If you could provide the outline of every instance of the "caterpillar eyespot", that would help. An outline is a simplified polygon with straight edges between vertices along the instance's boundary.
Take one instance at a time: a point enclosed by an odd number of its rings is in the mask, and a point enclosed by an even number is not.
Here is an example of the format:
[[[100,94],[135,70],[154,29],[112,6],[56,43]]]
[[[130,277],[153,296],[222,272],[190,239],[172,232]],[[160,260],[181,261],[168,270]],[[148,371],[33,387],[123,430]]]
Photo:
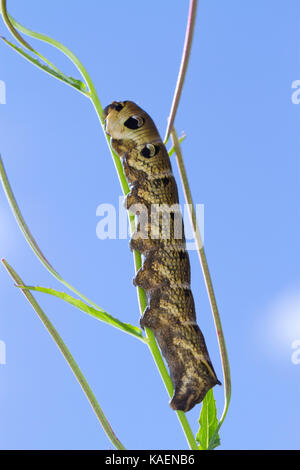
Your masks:
[[[123,109],[124,105],[123,103],[118,103],[115,108],[117,112],[118,110],[118,112],[121,111]]]
[[[124,122],[124,126],[130,129],[135,130],[143,126],[144,122],[144,118],[139,116],[135,116],[135,115],[130,117]]]
[[[158,154],[159,150],[159,146],[157,145],[150,144],[146,144],[141,151],[140,154],[146,158],[150,158]]]
[[[171,379],[174,387],[174,394],[169,405],[176,410],[188,411],[201,402],[209,389],[220,383],[217,378],[210,359],[202,332],[197,324],[194,301],[190,286],[190,266],[189,257],[185,247],[185,238],[181,214],[176,208],[179,204],[177,187],[172,171],[169,156],[152,119],[132,101],[120,102],[114,102],[105,108],[106,131],[111,137],[111,144],[117,154],[121,157],[125,176],[131,189],[126,198],[125,204],[129,211],[133,206],[145,209],[137,211],[137,230],[131,237],[130,248],[140,251],[144,258],[143,265],[133,281],[134,285],[141,287],[146,291],[148,305],[140,321],[142,328],[146,327],[152,330],[169,367]],[[133,135],[131,131],[142,126],[144,131]],[[169,221],[169,234],[164,224],[164,219]],[[175,227],[182,229],[178,237]]]
[[[119,112],[123,109],[127,102],[128,101],[124,101],[122,102],[113,102],[103,110],[104,119],[105,119],[108,113],[108,107],[111,111],[113,109]]]

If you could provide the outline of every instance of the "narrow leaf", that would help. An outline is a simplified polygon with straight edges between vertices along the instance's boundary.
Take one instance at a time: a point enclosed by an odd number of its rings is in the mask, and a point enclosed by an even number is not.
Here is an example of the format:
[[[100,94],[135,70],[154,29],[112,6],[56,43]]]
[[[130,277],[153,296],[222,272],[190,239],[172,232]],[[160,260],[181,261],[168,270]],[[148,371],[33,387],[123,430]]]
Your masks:
[[[63,292],[57,291],[51,288],[48,288],[37,286],[18,285],[19,288],[41,292],[57,297],[67,302],[82,311],[104,322],[122,330],[127,333],[132,335],[145,342],[145,339],[140,328],[134,326],[130,324],[121,322],[121,321],[101,309],[96,309],[90,306],[81,300],[73,297]]]
[[[214,449],[216,447],[220,445],[220,441],[219,434],[214,435],[219,423],[217,417],[217,411],[214,397],[212,388],[207,393],[203,401],[202,408],[199,420],[200,427],[195,439],[199,442],[199,448],[202,450]]]
[[[26,59],[42,70],[60,80],[75,88],[86,95],[86,87],[84,83],[80,80],[69,77],[65,75],[61,72],[58,72],[50,67],[46,65],[26,52],[21,48],[15,45],[0,35],[0,37],[3,41]]]
[[[41,54],[32,47],[19,33],[15,28],[10,19],[10,16],[7,11],[6,0],[1,0],[1,3],[2,11],[1,11],[3,19],[7,27],[16,40],[24,47],[30,51],[30,52],[35,54],[39,57],[52,68],[57,71],[55,72],[61,73],[59,69],[52,63]]]
[[[23,293],[31,305],[60,350],[82,388],[105,432],[112,443],[118,450],[125,450],[125,448],[116,436],[109,423],[93,392],[75,360],[59,334],[32,294],[25,289],[21,289]],[[23,281],[6,260],[2,259],[1,261],[12,278],[18,285],[23,285]]]
[[[93,99],[96,101],[97,105],[100,109],[99,117],[102,124],[103,124],[101,119],[102,115],[102,108],[94,86],[92,81],[91,81],[90,77],[82,63],[72,51],[64,45],[58,41],[44,34],[40,33],[30,30],[16,21],[11,15],[8,15],[10,21],[13,26],[19,31],[26,35],[39,40],[47,43],[56,48],[64,54],[71,60],[78,70],[83,78],[85,79],[87,86],[81,81],[79,82],[85,87],[83,93],[88,96],[93,96]]]
[[[174,152],[175,154],[175,146],[173,145],[168,152],[170,158],[173,154]],[[180,144],[181,144],[186,137],[186,135],[184,132],[181,137],[178,140]]]
[[[14,27],[10,21],[9,16],[7,12],[6,0],[1,0],[1,13],[4,21],[7,27],[16,40],[21,43],[24,47],[32,51],[33,52],[35,52],[31,45],[23,38],[22,37]]]

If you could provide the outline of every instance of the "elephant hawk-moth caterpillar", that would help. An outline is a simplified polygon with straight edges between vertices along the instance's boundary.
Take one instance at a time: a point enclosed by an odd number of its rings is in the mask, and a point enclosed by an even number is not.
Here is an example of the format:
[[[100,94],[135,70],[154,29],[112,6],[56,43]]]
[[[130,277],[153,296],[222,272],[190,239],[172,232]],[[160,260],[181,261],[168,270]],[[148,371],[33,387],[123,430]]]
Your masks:
[[[131,249],[138,250],[143,256],[143,263],[133,282],[144,289],[147,296],[148,304],[140,321],[142,328],[146,327],[152,330],[169,367],[171,379],[174,387],[174,394],[169,405],[176,410],[188,411],[202,401],[209,389],[220,383],[217,378],[209,356],[203,335],[196,321],[195,305],[190,287],[190,264],[185,242],[183,223],[180,215],[178,225],[178,190],[172,171],[169,156],[156,127],[149,115],[134,103],[130,101],[112,102],[104,110],[105,128],[107,134],[111,136],[111,144],[115,152],[121,157],[125,176],[130,187],[130,191],[125,198],[125,208],[137,215],[137,230],[132,236],[130,243]]]

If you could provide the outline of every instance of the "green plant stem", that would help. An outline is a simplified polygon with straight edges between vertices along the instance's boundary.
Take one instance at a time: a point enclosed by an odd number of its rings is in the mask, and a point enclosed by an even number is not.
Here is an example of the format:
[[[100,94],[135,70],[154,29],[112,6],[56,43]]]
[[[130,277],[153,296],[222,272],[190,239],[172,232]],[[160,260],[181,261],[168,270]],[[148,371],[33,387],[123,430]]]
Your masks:
[[[5,24],[11,33],[18,42],[19,42],[26,48],[33,52],[35,52],[31,45],[21,37],[21,35],[15,29],[11,23],[9,19],[9,16],[7,12],[6,0],[1,0],[1,11]]]
[[[88,76],[87,72],[81,61],[73,54],[71,50],[58,41],[49,37],[44,34],[35,32],[23,26],[14,19],[11,15],[7,14],[9,19],[11,23],[16,29],[29,36],[47,43],[51,45],[59,50],[68,57],[79,71],[83,77]],[[90,79],[90,83],[86,82],[87,86],[91,91],[90,85],[94,86],[93,85]],[[49,63],[42,55],[41,57]],[[39,54],[35,50],[34,51],[38,56]],[[58,69],[51,64],[55,68],[59,73]],[[19,41],[22,45],[24,44]]]
[[[0,179],[13,213],[19,227],[23,233],[26,240],[29,244],[38,258],[49,272],[60,282],[86,302],[95,307],[95,309],[101,313],[108,314],[103,309],[82,294],[70,284],[62,278],[45,257],[30,231],[23,217],[13,193],[0,155]],[[146,342],[146,338],[132,331],[132,335],[141,341]],[[119,324],[118,328],[127,333],[128,334],[126,326],[122,322],[118,320]],[[101,321],[105,321],[102,317]]]
[[[61,73],[58,68],[49,61],[43,56],[34,49],[33,49],[31,45],[26,41],[22,37],[14,27],[7,12],[6,0],[1,0],[1,11],[4,22],[7,27],[15,39],[23,46],[38,56],[52,68],[58,73]]]
[[[175,153],[175,149],[173,145],[170,149],[171,150],[168,150],[169,157],[170,157]],[[182,143],[185,138],[186,138],[186,134],[184,132],[181,137],[179,139],[179,143]]]
[[[80,297],[92,305],[96,308],[99,308],[95,303],[88,299],[62,278],[56,270],[52,266],[43,253],[40,249],[38,245],[30,231],[23,217],[13,193],[4,167],[2,159],[0,154],[0,175],[2,184],[13,213],[16,219],[17,223],[23,234],[25,238],[31,247],[38,258],[50,273],[60,282]]]
[[[114,446],[119,450],[126,450],[113,431],[89,385],[76,362],[59,334],[34,297],[28,290],[20,288],[23,293],[36,312],[42,322],[57,345],[74,374],[89,401],[95,413],[105,432]],[[23,281],[6,260],[2,259],[2,262],[15,283],[19,285],[24,285]]]
[[[171,133],[172,141],[175,148],[177,162],[186,201],[188,205],[188,209],[191,223],[193,230],[199,258],[202,269],[208,295],[212,312],[216,330],[218,341],[222,365],[224,380],[224,407],[215,436],[221,426],[227,413],[231,395],[231,384],[230,365],[223,330],[210,274],[206,256],[203,245],[199,228],[197,223],[196,214],[187,177],[182,154],[176,131],[173,126]]]

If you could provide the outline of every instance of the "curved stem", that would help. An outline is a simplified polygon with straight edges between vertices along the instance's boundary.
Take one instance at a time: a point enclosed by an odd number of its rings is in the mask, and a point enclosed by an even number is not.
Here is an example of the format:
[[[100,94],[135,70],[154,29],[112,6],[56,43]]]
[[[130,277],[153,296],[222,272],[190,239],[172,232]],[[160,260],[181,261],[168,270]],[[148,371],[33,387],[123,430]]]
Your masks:
[[[26,48],[33,52],[35,52],[31,45],[23,39],[21,35],[15,29],[9,19],[9,16],[7,12],[6,0],[1,0],[1,13],[3,17],[5,24],[15,39],[19,42]]]
[[[42,322],[55,342],[69,365],[79,383],[87,397],[93,409],[105,432],[115,447],[119,450],[126,450],[113,431],[88,383],[87,382],[79,367],[61,337],[32,294],[28,290],[20,288],[23,293],[36,312]],[[3,258],[2,262],[15,283],[20,285],[24,285],[23,281],[8,263]]]
[[[55,39],[51,38],[44,34],[35,32],[23,26],[15,20],[12,16],[8,14],[8,17],[12,25],[17,29],[27,35],[34,38],[38,39],[51,45],[59,50],[67,56],[71,60],[82,76],[86,81],[86,83],[90,91],[94,89],[93,83],[92,82],[83,64],[71,50],[61,43]],[[36,51],[33,52],[37,53]]]
[[[167,126],[164,142],[166,143],[170,135],[171,130],[173,126],[178,106],[180,99],[183,86],[188,65],[191,49],[195,24],[197,7],[197,0],[190,0],[190,4],[187,25],[184,45],[180,67],[177,81],[172,104]]]
[[[23,217],[13,193],[2,161],[1,154],[0,156],[0,178],[9,203],[18,225],[22,232],[25,238],[31,247],[35,254],[41,262],[52,275],[60,282],[76,294],[81,298],[92,305],[97,309],[100,307],[82,294],[61,277],[59,273],[54,269],[41,250],[38,245],[30,231]]]
[[[1,0],[1,11],[3,18],[4,22],[11,33],[16,40],[22,45],[29,50],[34,53],[38,56],[43,60],[58,73],[60,74],[61,73],[58,68],[54,65],[52,63],[39,53],[26,41],[22,37],[14,27],[12,23],[11,22],[9,14],[7,12],[6,0]]]
[[[50,273],[61,283],[91,305],[95,307],[94,313],[97,318],[106,323],[112,324],[109,320],[105,320],[104,316],[113,317],[106,312],[100,307],[82,294],[60,276],[43,254],[28,227],[23,217],[13,193],[0,155],[0,179],[15,218],[19,227],[23,233],[26,240],[29,244],[38,258]],[[114,326],[116,326],[128,334],[131,334],[143,342],[147,341],[143,335],[139,334],[133,330],[129,333],[127,325],[117,319],[113,319],[117,322]],[[98,317],[96,316],[98,312]]]
[[[217,335],[221,359],[224,379],[224,407],[222,415],[220,419],[218,427],[215,433],[217,433],[226,416],[231,396],[231,380],[229,360],[223,331],[214,291],[212,282],[204,249],[199,228],[197,223],[196,214],[187,177],[182,154],[176,131],[173,126],[171,133],[171,135],[176,154],[177,162],[184,192],[185,198],[187,202],[190,219],[193,230],[199,258],[202,269],[208,295],[212,312]]]
[[[175,153],[175,149],[173,145],[172,146],[170,149],[171,150],[168,150],[169,157],[170,157]],[[185,138],[186,138],[186,134],[184,133],[182,133],[182,135],[179,139],[179,143],[182,143]]]

